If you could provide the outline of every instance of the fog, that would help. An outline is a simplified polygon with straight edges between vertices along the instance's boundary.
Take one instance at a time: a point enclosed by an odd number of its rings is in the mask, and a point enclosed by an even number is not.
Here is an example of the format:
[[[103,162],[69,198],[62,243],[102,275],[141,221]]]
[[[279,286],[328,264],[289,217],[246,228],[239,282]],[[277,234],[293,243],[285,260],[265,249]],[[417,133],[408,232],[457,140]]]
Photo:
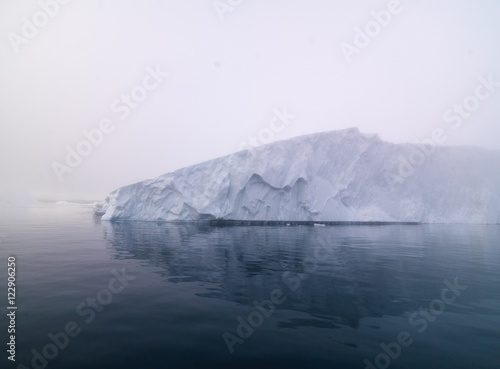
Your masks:
[[[500,150],[500,5],[499,1],[431,0],[410,1],[254,0],[169,0],[61,1],[0,2],[1,53],[0,66],[0,195],[27,194],[40,198],[61,199],[99,199],[115,188],[259,144],[317,132],[357,127],[364,133],[377,133],[382,139],[397,143],[431,139],[433,130],[442,129],[446,134],[446,145],[475,145]]]

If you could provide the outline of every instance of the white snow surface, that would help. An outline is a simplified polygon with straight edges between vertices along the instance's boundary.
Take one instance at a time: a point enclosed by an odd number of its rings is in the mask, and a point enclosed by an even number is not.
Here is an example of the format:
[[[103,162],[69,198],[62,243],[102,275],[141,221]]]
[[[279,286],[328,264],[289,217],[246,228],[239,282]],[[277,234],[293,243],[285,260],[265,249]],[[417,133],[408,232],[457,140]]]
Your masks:
[[[197,221],[209,219],[315,221],[387,221],[402,222],[500,224],[500,152],[473,147],[435,147],[413,144],[394,144],[382,141],[377,135],[362,134],[355,128],[344,130],[313,134],[273,143],[180,169],[149,180],[119,188],[111,193],[105,201],[96,206],[95,212],[103,214],[102,220],[170,221]],[[422,151],[433,151],[426,154]]]

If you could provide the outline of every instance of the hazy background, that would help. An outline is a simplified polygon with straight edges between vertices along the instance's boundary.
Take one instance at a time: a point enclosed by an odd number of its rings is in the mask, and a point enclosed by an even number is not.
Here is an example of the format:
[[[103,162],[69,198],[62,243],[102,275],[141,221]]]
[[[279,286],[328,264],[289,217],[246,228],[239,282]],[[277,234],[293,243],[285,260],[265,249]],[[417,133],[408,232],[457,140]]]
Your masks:
[[[0,174],[0,194],[7,197],[20,192],[52,199],[100,199],[114,188],[236,151],[242,141],[268,127],[275,108],[285,107],[296,116],[291,124],[273,137],[275,141],[298,135],[357,126],[362,132],[379,134],[382,139],[394,142],[412,142],[429,137],[433,129],[439,127],[448,131],[448,145],[477,145],[500,150],[500,89],[486,101],[455,131],[443,119],[443,113],[475,91],[479,76],[492,74],[500,82],[500,3],[496,0],[485,1],[425,0],[401,1],[403,10],[351,63],[347,62],[340,48],[342,41],[352,44],[355,27],[363,28],[372,17],[370,11],[385,9],[389,1],[277,0],[245,0],[221,21],[211,0],[114,0],[74,0],[65,5],[16,55],[8,36],[11,32],[20,34],[24,16],[29,19],[40,9],[38,1],[8,1],[0,2]],[[103,117],[115,121],[116,129],[60,183],[50,167],[55,160],[64,163],[67,145],[74,148],[83,138],[82,129],[96,128]],[[127,119],[121,120],[110,109],[112,102],[141,82],[147,66],[157,66],[171,74]]]

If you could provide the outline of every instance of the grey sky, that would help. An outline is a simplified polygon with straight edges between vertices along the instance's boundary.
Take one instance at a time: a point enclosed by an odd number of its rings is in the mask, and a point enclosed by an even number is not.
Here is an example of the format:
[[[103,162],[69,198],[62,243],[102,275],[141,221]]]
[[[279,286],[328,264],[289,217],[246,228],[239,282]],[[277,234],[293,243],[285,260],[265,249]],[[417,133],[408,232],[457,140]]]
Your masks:
[[[11,33],[22,35],[23,18],[30,20],[41,9],[38,1],[0,2],[0,107],[0,153],[1,193],[27,192],[39,197],[64,198],[101,198],[114,188],[236,151],[247,137],[256,136],[269,126],[275,110],[285,107],[295,118],[272,139],[279,140],[304,134],[357,126],[362,132],[379,134],[382,139],[394,142],[410,142],[429,138],[434,129],[441,128],[447,132],[447,145],[477,145],[500,150],[500,86],[490,93],[483,86],[480,104],[458,124],[443,120],[443,114],[476,93],[481,76],[500,82],[500,3],[496,1],[417,0],[400,2],[401,12],[392,15],[389,24],[348,62],[341,48],[343,42],[353,45],[356,27],[363,29],[373,18],[372,12],[386,10],[390,1],[274,0],[244,0],[220,18],[211,0],[99,0],[73,0],[59,9],[32,39],[19,45],[15,53]],[[82,129],[94,129],[106,117],[114,122],[114,131],[104,135],[101,143],[59,182],[52,168],[54,162],[65,163],[67,145],[74,148],[84,139]],[[143,83],[148,67],[169,73],[125,119],[110,107],[120,96]]]

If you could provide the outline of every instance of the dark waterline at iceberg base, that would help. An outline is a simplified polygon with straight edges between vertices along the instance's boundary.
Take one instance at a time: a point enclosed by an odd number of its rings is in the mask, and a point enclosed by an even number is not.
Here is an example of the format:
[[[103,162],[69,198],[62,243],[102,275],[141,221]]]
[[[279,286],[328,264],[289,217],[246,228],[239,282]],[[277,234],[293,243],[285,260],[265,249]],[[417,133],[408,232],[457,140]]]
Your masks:
[[[388,368],[498,368],[500,332],[500,225],[409,225],[308,227],[267,227],[263,226],[215,227],[189,224],[105,222],[92,215],[91,208],[48,207],[1,210],[0,252],[3,265],[10,254],[17,257],[17,300],[16,363],[9,362],[4,351],[5,367],[26,366],[47,362],[46,368],[369,368],[389,364]],[[45,359],[42,354],[54,355],[49,335],[60,339],[55,358]],[[65,329],[71,321],[74,335],[64,341]],[[2,342],[8,342],[5,323],[0,335]],[[7,296],[6,285],[2,284],[2,295]]]

